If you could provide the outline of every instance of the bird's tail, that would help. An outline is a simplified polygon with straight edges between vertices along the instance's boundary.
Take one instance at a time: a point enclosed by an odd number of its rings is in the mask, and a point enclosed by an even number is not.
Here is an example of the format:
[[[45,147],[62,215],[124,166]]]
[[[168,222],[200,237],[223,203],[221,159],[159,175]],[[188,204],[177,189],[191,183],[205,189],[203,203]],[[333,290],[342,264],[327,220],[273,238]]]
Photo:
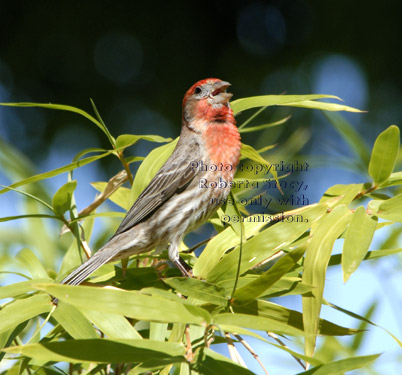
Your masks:
[[[107,252],[97,251],[93,256],[80,266],[62,280],[60,284],[73,285],[78,285],[82,282],[91,274],[100,267],[107,262],[112,259],[114,254],[109,252],[109,255]]]

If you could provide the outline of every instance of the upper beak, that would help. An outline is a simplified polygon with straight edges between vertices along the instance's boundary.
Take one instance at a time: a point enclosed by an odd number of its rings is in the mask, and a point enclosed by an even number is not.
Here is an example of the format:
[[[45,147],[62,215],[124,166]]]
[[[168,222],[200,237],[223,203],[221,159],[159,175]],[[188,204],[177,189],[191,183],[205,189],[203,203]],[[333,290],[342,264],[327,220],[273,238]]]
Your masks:
[[[232,85],[228,82],[224,81],[218,81],[213,84],[213,90],[211,94],[213,102],[216,104],[220,103],[223,104],[228,103],[233,94],[225,92],[226,89]]]
[[[215,96],[222,92],[223,92],[231,85],[229,82],[223,81],[218,81],[213,84],[214,91],[212,92],[212,96]]]

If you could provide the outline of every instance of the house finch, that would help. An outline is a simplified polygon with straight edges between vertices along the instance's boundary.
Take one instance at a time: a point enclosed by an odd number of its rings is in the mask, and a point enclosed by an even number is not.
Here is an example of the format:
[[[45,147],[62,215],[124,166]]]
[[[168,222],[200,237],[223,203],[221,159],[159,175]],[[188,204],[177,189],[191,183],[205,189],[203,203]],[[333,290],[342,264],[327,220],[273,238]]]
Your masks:
[[[229,101],[233,94],[225,92],[230,83],[217,79],[211,78],[197,82],[186,92],[183,101],[182,127],[179,141],[172,154],[134,203],[111,239],[89,259],[64,279],[61,283],[75,285],[80,284],[93,272],[105,263],[116,260],[126,258],[133,254],[147,252],[155,248],[159,249],[168,248],[169,259],[178,267],[184,275],[189,275],[179,256],[179,246],[185,234],[211,217],[228,196],[230,187],[240,155],[241,142]]]

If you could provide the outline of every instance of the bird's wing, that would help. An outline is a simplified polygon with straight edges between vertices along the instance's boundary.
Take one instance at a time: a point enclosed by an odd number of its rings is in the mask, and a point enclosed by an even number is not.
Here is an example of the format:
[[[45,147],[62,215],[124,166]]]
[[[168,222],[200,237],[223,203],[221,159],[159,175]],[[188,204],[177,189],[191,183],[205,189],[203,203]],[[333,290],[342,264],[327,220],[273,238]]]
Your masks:
[[[183,159],[178,161],[173,153],[170,158],[158,172],[134,203],[119,226],[114,236],[126,231],[131,228],[152,213],[172,196],[187,186],[193,179],[197,171],[197,168],[192,168],[190,162],[183,162]]]

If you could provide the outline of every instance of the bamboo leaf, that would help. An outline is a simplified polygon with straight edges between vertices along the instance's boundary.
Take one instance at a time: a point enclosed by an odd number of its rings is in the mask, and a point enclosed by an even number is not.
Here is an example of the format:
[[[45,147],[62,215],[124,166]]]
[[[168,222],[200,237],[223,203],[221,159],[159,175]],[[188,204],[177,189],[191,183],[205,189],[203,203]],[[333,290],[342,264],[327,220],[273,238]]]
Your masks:
[[[37,103],[21,102],[19,103],[0,103],[0,105],[4,106],[19,107],[39,107],[49,109],[67,111],[71,112],[76,113],[88,119],[97,126],[105,133],[112,145],[114,145],[116,140],[111,136],[109,131],[105,125],[86,112],[78,108],[71,106],[58,104],[42,103]]]
[[[235,363],[224,356],[213,351],[207,348],[203,348],[202,350],[198,351],[194,368],[199,374],[212,375],[220,375],[224,374],[239,375],[254,375],[251,371]]]
[[[53,316],[74,339],[82,339],[99,338],[95,330],[91,324],[80,311],[73,306],[63,301],[59,301],[58,305],[54,312],[53,311]]]
[[[117,340],[95,339],[83,339],[79,340],[68,340],[60,342],[52,342],[32,344],[22,346],[18,346],[4,349],[6,352],[20,354],[41,361],[48,361],[78,363],[86,362],[107,363],[117,363],[132,362],[136,363],[150,361],[160,364],[183,362],[184,358],[185,350],[181,344],[148,340],[124,339]]]
[[[357,369],[360,369],[370,364],[376,360],[380,355],[380,354],[373,355],[354,357],[349,358],[317,366],[307,371],[296,374],[299,375],[342,375],[346,372]]]
[[[24,299],[18,300],[7,305],[0,311],[0,333],[14,328],[19,324],[40,314],[45,313],[50,311],[52,307],[49,296],[42,294],[38,294]]]
[[[326,215],[318,222],[316,222],[311,231],[311,242],[306,255],[304,265],[303,282],[317,287],[311,291],[311,296],[302,296],[303,308],[303,322],[306,335],[305,342],[305,354],[309,356],[313,356],[319,327],[319,319],[323,296],[326,271],[331,254],[332,249],[335,241],[345,229],[350,219],[351,214],[346,205],[336,206],[333,211]]]
[[[170,138],[165,138],[158,135],[138,135],[124,134],[117,137],[116,142],[116,148],[120,150],[122,150],[134,144],[139,140],[146,140],[148,141],[160,143],[170,142],[173,140]]]
[[[293,268],[305,253],[306,249],[303,245],[302,247],[296,249],[282,257],[268,270],[255,280],[243,287],[237,290],[234,297],[238,304],[248,303],[262,295],[265,291],[279,280],[279,279]]]
[[[177,143],[178,139],[177,137],[175,140],[167,144],[154,149],[147,156],[144,160],[139,167],[135,177],[131,192],[131,196],[130,205],[131,206],[148,184],[172,153]]]
[[[37,257],[30,249],[24,248],[17,254],[16,258],[31,275],[33,279],[42,279],[50,278],[46,270],[39,259]]]
[[[51,295],[80,309],[84,309],[100,311],[104,311],[108,313],[114,313],[118,312],[125,316],[140,320],[172,323],[173,322],[197,324],[206,324],[211,319],[207,311],[199,307],[188,305],[179,301],[172,301],[155,295],[151,296],[133,291],[127,291],[119,289],[97,288],[81,286],[72,286],[52,284],[37,284],[36,287],[47,292]],[[87,301],[91,301],[90,307]]]
[[[377,227],[377,220],[371,216],[367,215],[364,206],[359,206],[353,214],[348,228],[346,232],[342,255],[342,266],[344,283],[348,280],[350,276],[358,267],[366,255],[371,242]]]
[[[376,185],[380,185],[385,182],[390,176],[394,168],[398,154],[400,145],[400,133],[399,128],[395,125],[391,125],[377,137],[373,147],[369,167],[369,173]]]
[[[227,303],[228,297],[226,294],[225,289],[216,285],[201,281],[193,278],[173,277],[174,278],[168,278],[164,280],[164,283],[170,286],[180,293],[186,296],[194,298],[198,300],[206,302],[220,306],[225,306]]]
[[[290,105],[291,103],[295,103],[305,101],[309,101],[326,98],[331,98],[341,100],[337,97],[332,95],[266,95],[264,96],[258,96],[243,98],[235,100],[230,102],[232,110],[235,114],[251,108],[278,105]]]
[[[53,197],[52,203],[53,207],[55,213],[61,216],[70,209],[73,196],[73,192],[74,192],[77,186],[77,182],[76,180],[70,181],[65,184],[61,187],[58,190]]]
[[[75,169],[83,166],[93,162],[109,155],[113,152],[112,151],[108,151],[102,154],[90,157],[85,158],[59,168],[55,169],[51,171],[32,176],[12,184],[6,188],[0,190],[0,195],[10,190],[8,188],[14,188],[36,182],[53,177],[62,173],[68,172]]]

